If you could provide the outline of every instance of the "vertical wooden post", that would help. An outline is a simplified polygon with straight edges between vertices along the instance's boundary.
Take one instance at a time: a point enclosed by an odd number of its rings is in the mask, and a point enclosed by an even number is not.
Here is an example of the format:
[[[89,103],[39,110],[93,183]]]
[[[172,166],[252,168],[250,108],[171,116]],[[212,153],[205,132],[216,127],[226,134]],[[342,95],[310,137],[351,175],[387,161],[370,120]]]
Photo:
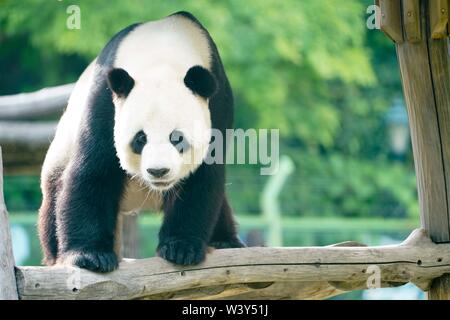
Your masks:
[[[447,35],[437,36],[430,22],[440,20],[439,31],[442,32],[442,18],[431,17],[438,12],[444,15],[447,6],[436,8],[444,3],[443,1],[423,0],[402,0],[402,30],[404,42],[396,42],[396,46],[402,79],[403,89],[409,117],[415,164],[422,225],[427,231],[434,242],[450,242],[450,84],[448,42]],[[429,295],[429,299],[450,299],[450,274],[434,280]]]
[[[135,259],[139,258],[139,247],[138,224],[138,217],[137,213],[132,215],[128,215],[123,217],[122,233],[122,256],[125,258],[131,258]]]
[[[8,215],[3,195],[3,171],[1,147],[0,148],[0,300],[17,300],[18,296],[14,268],[14,259],[12,250],[12,246],[10,230],[8,219]]]

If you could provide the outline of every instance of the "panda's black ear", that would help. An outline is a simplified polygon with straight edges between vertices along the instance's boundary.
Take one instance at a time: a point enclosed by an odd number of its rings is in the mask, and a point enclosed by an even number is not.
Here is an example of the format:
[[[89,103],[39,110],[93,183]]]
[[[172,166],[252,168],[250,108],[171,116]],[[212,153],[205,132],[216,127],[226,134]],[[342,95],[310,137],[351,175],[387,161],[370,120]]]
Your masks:
[[[130,92],[134,86],[134,81],[132,77],[123,69],[119,68],[114,68],[108,72],[107,79],[108,85],[111,90],[120,97],[127,97]]]
[[[207,98],[211,97],[217,90],[217,84],[216,80],[214,76],[211,72],[204,68],[200,66],[194,66],[189,69],[186,74],[184,78],[184,82],[187,87],[195,94],[197,94],[202,97]]]

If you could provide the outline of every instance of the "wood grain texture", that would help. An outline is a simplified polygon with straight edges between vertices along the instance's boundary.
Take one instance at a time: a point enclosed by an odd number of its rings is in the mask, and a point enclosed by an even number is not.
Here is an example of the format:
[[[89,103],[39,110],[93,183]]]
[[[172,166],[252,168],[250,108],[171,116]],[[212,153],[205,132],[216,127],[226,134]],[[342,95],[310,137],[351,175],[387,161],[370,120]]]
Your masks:
[[[169,263],[158,257],[139,260],[128,260],[121,263],[118,270],[108,274],[99,274],[76,268],[63,266],[47,267],[18,267],[16,273],[20,299],[131,299],[154,298],[205,298],[213,296],[217,298],[243,297],[286,298],[323,298],[341,293],[347,290],[363,288],[371,274],[367,273],[367,268],[374,265],[380,268],[381,286],[385,287],[412,282],[428,282],[428,287],[432,279],[450,271],[450,244],[434,244],[426,235],[425,230],[415,230],[404,243],[395,246],[375,247],[342,247],[252,248],[216,250],[209,254],[205,262],[197,266],[181,267]],[[343,290],[342,282],[352,283]],[[293,282],[297,284],[293,287],[288,284]],[[283,282],[286,290],[283,294]]]
[[[435,106],[438,114],[439,129],[442,148],[442,160],[444,168],[445,187],[447,195],[447,212],[441,214],[444,216],[443,220],[445,221],[445,214],[447,217],[447,225],[448,235],[441,241],[450,241],[450,155],[450,65],[448,51],[448,42],[444,39],[435,40],[435,39],[428,38],[427,43],[429,62],[431,72]],[[434,231],[430,230],[430,234],[433,236]]]
[[[441,81],[445,79],[445,69],[433,74],[432,64],[437,62],[434,54],[432,58],[434,62],[430,61],[430,53],[427,38],[415,43],[405,42],[397,45],[397,51],[401,73],[404,93],[409,115],[411,134],[416,170],[422,224],[430,233],[431,238],[437,242],[449,241],[450,233],[449,227],[447,181],[446,168],[450,166],[447,159],[444,155],[448,152],[449,145],[441,145],[449,140],[445,135],[450,125],[447,114],[443,112],[446,107],[439,107],[435,95],[436,86],[443,87],[445,83],[438,85],[433,82],[437,79]],[[422,32],[426,35],[426,16],[422,12]],[[443,42],[441,49],[447,46]],[[442,96],[441,101],[447,100]],[[432,40],[436,42],[445,40]],[[422,5],[422,10],[426,7]]]
[[[420,9],[421,29],[422,39],[418,42],[408,42],[397,44],[397,51],[400,67],[405,98],[408,109],[416,172],[422,225],[429,233],[432,240],[436,242],[450,242],[450,91],[450,85],[448,43],[447,39],[433,39],[433,32],[435,24],[430,17],[436,5],[444,3],[440,1],[421,1]],[[450,299],[450,290],[448,275],[434,281],[429,295],[430,299]]]
[[[0,300],[17,300],[18,296],[14,268],[14,259],[12,249],[12,244],[7,211],[3,195],[3,186],[2,151],[0,146]]]
[[[450,1],[446,0],[433,0],[429,2],[430,27],[431,34],[431,38],[436,39],[440,39],[448,37],[448,31],[447,26],[448,28],[449,14],[449,3]]]
[[[428,292],[428,299],[433,300],[450,300],[450,277],[449,275],[445,275],[436,279],[433,281],[430,289]]]
[[[47,149],[56,132],[57,122],[49,121],[30,122],[24,121],[0,121],[0,145],[19,145],[29,150],[34,150],[43,148]]]
[[[420,9],[419,0],[403,0],[403,20],[405,36],[407,41],[412,42],[416,42],[421,40],[422,36],[421,37],[420,14]]]
[[[0,144],[3,148],[4,154],[4,169],[7,174],[39,174],[46,152],[55,133],[57,123],[49,121],[40,121],[36,122],[26,121],[0,121]]]
[[[75,83],[68,84],[54,87],[45,88],[35,92],[18,94],[5,96],[0,96],[0,120],[27,120],[51,116],[57,114],[61,114],[67,105],[68,99],[75,85]]]
[[[122,239],[121,256],[127,258],[131,258],[135,259],[139,258],[139,233],[138,218],[138,214],[131,215],[126,215],[122,217],[123,221],[122,226]]]
[[[450,69],[449,42],[446,38],[446,27],[448,20],[448,2],[444,0],[430,2],[430,10],[437,7],[437,13],[436,10],[430,11],[430,35],[427,40],[427,45],[429,54],[430,66],[432,76],[434,92],[434,97],[439,121],[444,169],[444,175],[446,183],[447,203],[447,210],[446,214],[448,235],[443,241],[450,242]],[[429,299],[450,300],[450,275],[446,275],[433,281],[433,285],[428,295]],[[440,14],[440,24],[433,20],[434,14]],[[445,221],[445,212],[441,212],[443,216],[442,220]],[[430,229],[430,234],[433,235],[434,231]]]
[[[383,32],[396,43],[401,43],[404,41],[403,36],[402,26],[401,19],[401,0],[379,0],[378,4],[380,8],[381,14],[381,18],[380,27]]]
[[[70,94],[74,86],[74,83],[59,86],[44,88],[34,92],[17,94],[5,96],[0,96],[0,145],[2,145],[4,153],[4,169],[7,174],[39,174],[45,154],[55,133],[57,122],[53,121],[35,121],[41,119],[57,119],[63,112],[66,107]]]

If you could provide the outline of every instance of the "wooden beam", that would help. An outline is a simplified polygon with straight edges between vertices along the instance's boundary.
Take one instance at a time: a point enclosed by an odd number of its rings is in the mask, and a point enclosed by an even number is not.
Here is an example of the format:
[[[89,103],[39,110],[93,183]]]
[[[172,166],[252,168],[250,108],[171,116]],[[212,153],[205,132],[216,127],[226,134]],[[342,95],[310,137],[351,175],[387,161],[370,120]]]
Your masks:
[[[34,149],[47,149],[56,131],[57,123],[52,121],[40,122],[14,121],[0,121],[0,145],[19,145],[22,147],[26,147],[27,150]]]
[[[3,193],[3,182],[2,159],[2,151],[0,146],[0,300],[18,300],[18,295],[14,267],[14,259],[12,249],[12,244],[8,214],[4,200]]]
[[[450,1],[446,0],[434,0],[429,2],[430,27],[431,34],[431,38],[436,39],[446,38],[448,35],[449,10],[449,3]]]
[[[0,121],[0,144],[3,148],[4,154],[4,163],[5,173],[9,175],[14,174],[39,174],[47,150],[50,143],[54,136],[56,129],[56,122],[44,122],[10,121]]]
[[[138,217],[138,213],[135,214],[122,216],[122,249],[121,256],[127,258],[131,258],[135,259],[139,258],[139,232]]]
[[[448,46],[447,39],[433,39],[430,27],[429,8],[437,2],[423,0],[420,7],[420,23],[422,37],[420,41],[397,43],[396,45],[400,68],[405,99],[408,110],[416,172],[422,225],[429,233],[432,240],[436,242],[450,242],[450,92],[450,84]],[[444,278],[441,286],[438,279],[434,283],[429,298],[450,299],[450,287],[442,288],[449,282]],[[447,292],[445,296],[436,292]]]
[[[389,287],[412,282],[427,290],[432,279],[450,271],[450,244],[435,244],[427,236],[425,230],[415,230],[401,245],[377,247],[344,247],[340,246],[285,248],[250,248],[215,250],[207,255],[206,261],[199,265],[184,267],[173,265],[158,257],[147,259],[122,261],[118,270],[105,274],[94,273],[83,269],[65,266],[43,267],[17,267],[16,272],[20,299],[131,299],[154,298],[181,298],[185,297],[206,298],[211,295],[224,298],[237,296],[248,297],[258,297],[258,291],[264,292],[263,296],[269,299],[271,294],[279,298],[306,298],[310,297],[323,298],[349,290],[367,287],[367,280],[374,274],[368,270],[379,268],[379,283],[381,287]],[[288,285],[283,296],[283,283]],[[296,287],[288,286],[295,281]],[[342,283],[348,283],[345,287]]]
[[[30,93],[24,93],[0,97],[0,120],[27,120],[51,116],[57,115],[62,113],[66,106],[70,95],[74,87],[74,83],[54,87],[46,88]]]
[[[450,126],[450,53],[449,44],[446,33],[447,30],[449,3],[444,0],[430,2],[430,20],[430,30],[431,36],[427,40],[428,51],[430,62],[430,67],[433,81],[434,97],[439,120],[442,148],[442,156],[444,167],[444,175],[446,184],[447,202],[447,212],[441,212],[442,217],[441,221],[445,222],[445,216],[447,216],[447,225],[448,235],[441,241],[450,242]],[[450,300],[450,274],[434,280],[431,289],[428,294],[429,299],[436,300]],[[433,21],[433,17],[436,13],[436,6],[440,15],[440,22]],[[430,229],[430,234],[434,235],[434,230]]]
[[[403,35],[401,19],[401,4],[400,0],[378,0],[377,3],[379,5],[381,13],[381,18],[380,27],[383,32],[396,43],[403,43]]]
[[[445,151],[449,149],[450,145],[441,146],[441,142],[448,142],[444,130],[448,130],[445,124],[450,125],[450,119],[447,114],[439,114],[439,111],[445,110],[445,106],[439,107],[436,103],[431,64],[435,62],[436,55],[430,62],[429,49],[429,42],[425,39],[417,43],[406,42],[402,44],[397,44],[397,50],[406,104],[408,109],[415,162],[422,222],[423,226],[430,231],[430,235],[433,240],[439,242],[449,241],[450,233],[449,227],[447,183],[449,183],[446,174],[450,168],[447,159],[443,157]],[[426,20],[422,14],[424,29],[426,25]],[[444,73],[443,80],[446,72],[442,67],[440,72]],[[442,49],[447,44],[441,44]]]
[[[403,0],[403,16],[404,30],[407,42],[416,42],[421,40],[421,36],[420,13],[420,9],[419,0]]]

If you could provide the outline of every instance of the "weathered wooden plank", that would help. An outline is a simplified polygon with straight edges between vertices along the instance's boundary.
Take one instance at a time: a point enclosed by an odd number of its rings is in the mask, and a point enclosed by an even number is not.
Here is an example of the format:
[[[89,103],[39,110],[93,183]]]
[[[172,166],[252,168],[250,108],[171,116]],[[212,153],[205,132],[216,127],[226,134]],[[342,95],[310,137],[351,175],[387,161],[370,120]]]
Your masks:
[[[448,16],[447,32],[447,34],[450,38],[450,13],[449,11]],[[450,12],[450,0],[448,0],[448,2],[447,6]],[[450,39],[449,40],[450,42]]]
[[[367,267],[372,266],[379,269],[381,287],[410,282],[426,282],[450,271],[450,244],[434,244],[426,235],[425,230],[416,230],[403,244],[395,246],[375,247],[331,247],[271,248],[251,248],[216,250],[209,254],[205,262],[196,266],[182,267],[171,264],[160,258],[122,261],[119,269],[109,274],[100,274],[77,268],[61,266],[49,267],[18,267],[16,272],[20,299],[134,299],[155,296],[170,298],[179,291],[197,288],[225,286],[214,291],[216,295],[220,294],[225,298],[228,285],[297,281],[299,285],[296,297],[315,293],[317,297],[324,298],[317,290],[322,290],[331,295],[343,291],[333,286],[333,282],[342,282],[357,283],[358,289],[371,275]],[[269,286],[255,286],[254,290],[265,290],[270,293]],[[231,296],[248,292],[232,291]],[[233,291],[242,287],[230,286]],[[206,289],[206,296],[214,289]]]
[[[420,11],[419,0],[403,0],[403,21],[406,38],[406,41],[413,42],[421,41]]]
[[[427,41],[433,85],[435,102],[438,115],[439,124],[442,148],[442,155],[444,167],[444,175],[446,183],[447,201],[447,212],[442,212],[442,220],[447,219],[447,228],[449,235],[443,241],[450,241],[450,72],[449,49],[449,43],[446,38],[448,15],[448,2],[443,0],[437,1],[430,1],[430,31],[431,35]],[[450,300],[450,274],[433,281],[432,289],[429,292],[429,299]],[[441,19],[437,23],[434,15],[440,14]],[[434,235],[434,230],[430,229],[430,234]]]
[[[422,225],[428,230],[434,230],[431,234],[432,239],[438,242],[447,241],[449,234],[448,226],[446,182],[444,172],[444,166],[442,156],[441,138],[437,112],[434,97],[431,72],[429,67],[427,42],[422,41],[417,43],[406,42],[397,46],[397,50],[401,73],[405,99],[408,110],[418,189]]]
[[[415,43],[406,42],[401,44],[397,44],[397,49],[405,98],[408,109],[416,170],[422,226],[428,231],[432,240],[436,242],[450,242],[450,237],[450,109],[450,83],[448,55],[448,39],[433,39],[433,32],[435,31],[436,21],[431,21],[432,12],[437,4],[443,5],[443,1],[421,1],[420,9],[421,29],[422,39]],[[429,297],[435,299],[450,299],[450,293],[447,276],[434,281]]]
[[[138,223],[138,217],[137,213],[132,215],[126,215],[122,217],[123,221],[122,226],[122,248],[121,256],[128,258],[132,258],[134,259],[139,258],[139,246]]]
[[[44,159],[46,152],[55,133],[57,123],[52,121],[42,122],[18,121],[0,121],[0,144],[5,152],[4,159],[4,166],[6,174],[26,173],[39,174],[40,169]]]
[[[432,282],[431,288],[428,293],[428,299],[433,300],[450,300],[450,277],[449,275],[445,275],[436,279]]]
[[[403,43],[403,34],[401,20],[401,4],[400,0],[379,0],[378,4],[380,8],[381,14],[381,18],[380,27],[383,32],[396,43]]]
[[[450,67],[448,42],[444,39],[435,40],[429,37],[427,42],[429,61],[432,79],[432,84],[434,96],[434,101],[438,117],[439,131],[442,149],[442,155],[436,155],[442,157],[444,171],[442,173],[445,179],[445,189],[447,193],[447,211],[442,212],[442,218],[440,219],[444,224],[443,228],[447,228],[447,235],[440,241],[450,241],[450,153]],[[434,230],[429,229],[430,235],[434,238]],[[445,226],[445,219],[447,223]]]
[[[53,138],[56,131],[57,123],[52,121],[38,122],[16,121],[0,121],[0,145],[11,145],[15,144],[24,147],[29,150],[47,148]]]
[[[17,300],[18,296],[15,276],[14,267],[14,259],[12,249],[12,245],[8,215],[3,195],[3,186],[2,151],[0,146],[0,300]]]
[[[75,85],[74,83],[53,87],[45,88],[35,92],[29,93],[24,93],[0,97],[0,120],[27,120],[50,116],[62,113],[66,106],[70,95]]]
[[[440,39],[448,37],[448,33],[449,9],[449,3],[450,1],[446,0],[433,0],[429,2],[430,27],[431,34],[431,38],[436,39]]]
[[[235,295],[228,296],[221,299],[227,300],[229,299],[236,300],[318,300],[332,297],[347,292],[335,288],[325,281],[321,282],[320,281],[310,282],[302,282],[291,281],[287,282],[274,282],[271,286],[257,290],[253,290]]]

